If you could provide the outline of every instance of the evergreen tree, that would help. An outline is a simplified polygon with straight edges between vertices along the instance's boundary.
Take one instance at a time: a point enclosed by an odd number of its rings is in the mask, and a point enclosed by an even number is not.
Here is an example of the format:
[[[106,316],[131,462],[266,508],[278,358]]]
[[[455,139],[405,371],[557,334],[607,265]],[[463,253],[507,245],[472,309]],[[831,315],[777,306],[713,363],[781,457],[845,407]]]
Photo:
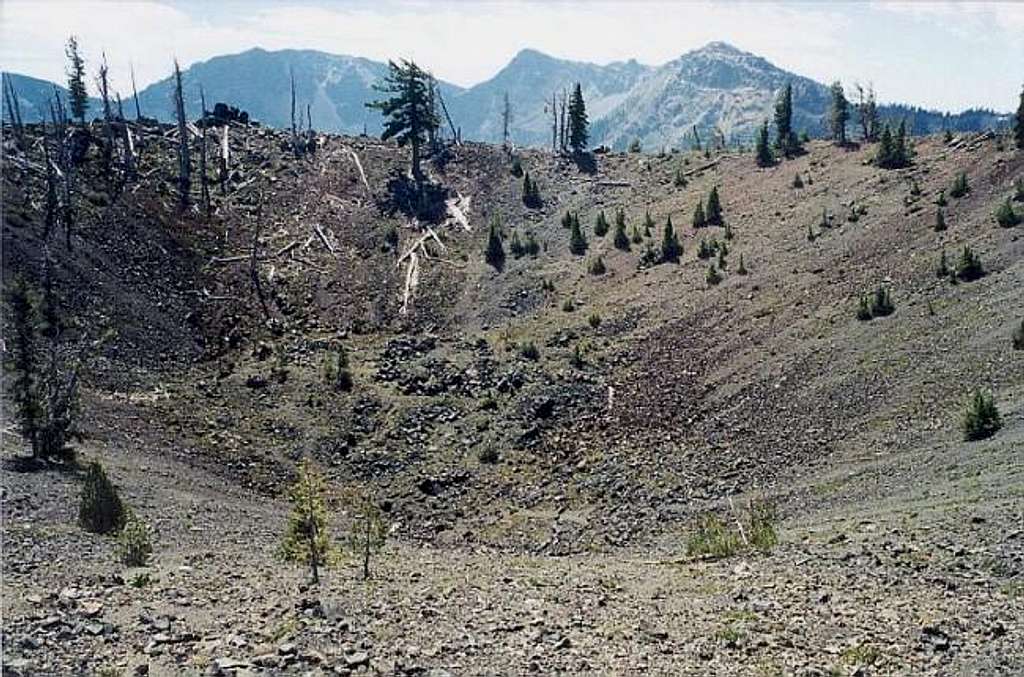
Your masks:
[[[650,214],[649,210],[645,211],[644,230],[644,237],[651,238],[653,229],[656,226]]]
[[[570,229],[572,225],[573,221],[573,215],[570,211],[566,211],[561,220],[561,226],[565,229]]]
[[[758,167],[767,167],[773,165],[774,159],[769,142],[768,123],[766,119],[762,126],[758,131],[756,141],[756,159]]]
[[[41,426],[42,407],[40,395],[35,379],[38,366],[37,334],[38,316],[38,305],[22,277],[15,277],[7,292],[10,311],[7,320],[8,360],[6,366],[11,373],[11,378],[8,382],[9,390],[15,409],[15,415],[23,436],[31,443],[33,455],[38,455],[38,436]]]
[[[1022,89],[1019,106],[1015,115],[1014,136],[1018,149],[1024,149],[1024,87]]]
[[[385,140],[395,137],[400,147],[410,145],[412,152],[411,169],[418,188],[424,179],[420,166],[420,148],[427,140],[428,135],[439,123],[436,112],[431,104],[431,77],[413,62],[402,60],[400,64],[389,60],[389,71],[383,82],[374,86],[375,91],[394,95],[387,99],[366,103],[367,107],[379,110],[387,119],[380,139]]]
[[[858,101],[856,108],[863,139],[868,142],[873,142],[878,138],[879,128],[879,121],[875,95],[873,88],[869,86],[867,92],[859,85],[857,85]]]
[[[664,229],[661,250],[661,260],[664,262],[678,262],[682,250],[676,233],[675,233],[670,214],[669,215]]]
[[[319,584],[319,568],[330,563],[332,551],[330,543],[325,495],[326,487],[323,477],[314,469],[308,459],[304,459],[299,467],[296,481],[289,491],[289,497],[292,507],[281,549],[281,555],[287,561],[299,562],[310,566],[312,583]]]
[[[701,228],[708,224],[707,222],[702,202],[698,202],[693,217],[692,224],[695,229]]]
[[[571,228],[569,248],[572,254],[579,256],[584,254],[587,248],[587,242],[583,234],[578,218],[574,218]]]
[[[604,211],[601,210],[595,220],[594,229],[594,234],[599,237],[602,237],[607,234],[609,227]]]
[[[947,227],[943,211],[940,207],[936,212],[936,218],[935,223],[934,230],[938,232],[945,231]]]
[[[525,206],[532,208],[538,208],[542,206],[542,202],[537,182],[529,176],[529,172],[524,172],[523,179],[522,198]]]
[[[717,186],[713,186],[708,198],[706,213],[706,223],[709,225],[722,225],[722,211]]]
[[[885,168],[889,168],[892,166],[894,154],[894,142],[891,131],[887,123],[883,127],[877,152],[875,158],[875,164],[880,167]]]
[[[615,225],[614,239],[613,243],[616,248],[625,251],[630,250],[630,241],[626,233],[626,228],[625,215],[623,210],[619,209],[616,214]]]
[[[776,146],[782,155],[788,158],[800,151],[799,142],[792,128],[792,85],[788,82],[777,99],[774,116],[777,135]]]
[[[88,96],[85,83],[85,67],[84,60],[80,54],[77,37],[73,35],[68,38],[66,46],[67,66],[68,92],[70,109],[73,117],[78,119],[80,123],[84,125],[88,104]]]
[[[581,153],[586,149],[588,138],[588,121],[580,83],[576,83],[570,99],[568,112],[569,118],[569,143],[575,153]]]
[[[485,253],[485,260],[489,264],[500,271],[505,261],[505,252],[501,232],[501,219],[496,213],[491,220],[487,247]]]
[[[831,94],[832,98],[830,116],[831,130],[833,141],[839,145],[845,145],[847,141],[846,130],[846,126],[849,119],[849,106],[842,85],[839,81],[835,81],[831,87]]]
[[[951,197],[958,199],[967,195],[970,191],[967,176],[965,172],[961,172],[955,179],[950,193]]]
[[[521,258],[525,252],[525,248],[520,239],[517,231],[513,230],[510,240],[509,251],[515,259]]]

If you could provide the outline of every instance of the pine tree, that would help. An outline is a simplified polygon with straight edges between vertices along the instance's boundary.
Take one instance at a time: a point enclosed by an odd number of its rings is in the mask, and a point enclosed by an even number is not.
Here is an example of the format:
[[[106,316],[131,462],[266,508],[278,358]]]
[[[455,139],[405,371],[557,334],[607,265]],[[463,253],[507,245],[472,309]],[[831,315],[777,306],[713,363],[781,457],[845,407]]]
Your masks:
[[[34,457],[39,453],[38,437],[41,427],[42,405],[35,377],[38,366],[37,325],[39,321],[37,302],[23,279],[17,276],[9,286],[7,292],[10,311],[8,316],[7,337],[9,349],[6,367],[11,373],[8,388],[15,407],[15,415],[24,438],[30,441]]]
[[[950,196],[958,199],[967,195],[970,191],[967,176],[965,172],[960,172],[956,178],[951,189]]]
[[[602,237],[607,234],[609,227],[604,211],[601,210],[595,220],[594,231],[595,236]]]
[[[1016,144],[1019,149],[1024,149],[1024,87],[1022,89],[1019,106],[1015,116],[1014,137],[1016,141]]]
[[[663,237],[661,249],[661,260],[664,262],[678,262],[682,250],[680,245],[672,223],[671,217],[669,214],[663,233]]]
[[[319,584],[319,568],[330,563],[332,551],[329,535],[325,496],[326,486],[323,478],[313,467],[309,459],[304,459],[299,467],[296,481],[289,491],[289,499],[292,505],[285,534],[281,548],[281,555],[285,560],[308,564],[311,570],[312,583]]]
[[[571,96],[568,110],[569,118],[569,143],[575,153],[580,153],[585,150],[588,140],[588,121],[580,83],[576,83]]]
[[[709,225],[722,225],[722,211],[717,186],[713,186],[708,198],[706,213],[706,223]]]
[[[614,238],[613,243],[616,248],[625,251],[630,250],[630,241],[626,233],[626,228],[625,215],[623,210],[619,209],[616,214]]]
[[[655,225],[654,221],[650,214],[649,210],[645,211],[644,230],[644,237],[650,238]]]
[[[73,35],[68,38],[66,46],[66,54],[68,61],[67,70],[69,103],[71,111],[73,117],[78,119],[82,125],[85,121],[85,117],[88,107],[88,96],[85,83],[85,64],[79,50],[77,37]]]
[[[376,91],[387,94],[393,94],[390,98],[367,103],[367,107],[378,110],[387,118],[381,140],[395,138],[400,148],[409,145],[412,151],[411,170],[419,190],[424,178],[420,166],[420,148],[426,141],[430,130],[436,128],[439,122],[435,111],[430,103],[430,76],[413,62],[402,59],[401,63],[389,62],[389,71],[383,82],[373,86]]]
[[[846,130],[846,126],[849,119],[849,106],[842,85],[839,81],[835,81],[831,87],[831,93],[832,99],[830,115],[831,130],[833,141],[840,146],[845,145],[847,141]]]
[[[701,228],[707,225],[707,222],[702,202],[698,202],[693,217],[692,224],[695,229]]]
[[[800,151],[798,140],[792,128],[792,85],[788,82],[780,94],[776,103],[774,117],[777,135],[776,146],[782,155],[788,158]]]
[[[868,142],[873,142],[878,138],[879,128],[879,121],[874,89],[870,85],[867,92],[858,84],[856,87],[858,94],[858,101],[856,109],[863,139]]]
[[[579,256],[584,254],[587,248],[587,242],[582,232],[578,218],[574,218],[571,228],[569,248],[572,254]]]
[[[880,167],[885,168],[891,168],[894,156],[894,142],[891,131],[888,124],[885,124],[882,130],[878,149],[875,158],[875,164]]]
[[[351,533],[348,543],[352,552],[358,554],[362,560],[362,572],[363,580],[368,580],[370,576],[370,560],[372,554],[381,550],[385,544],[388,530],[384,516],[377,503],[365,496],[360,496],[356,502]]]
[[[496,213],[491,220],[487,247],[485,251],[485,260],[489,264],[500,271],[505,261],[505,252],[501,232],[501,219]]]
[[[771,166],[774,162],[774,158],[770,147],[769,140],[768,122],[765,120],[762,126],[758,131],[756,141],[756,162],[759,167],[766,167]]]
[[[947,227],[945,219],[943,210],[940,208],[936,210],[936,218],[934,228],[934,230],[938,232],[945,231]]]

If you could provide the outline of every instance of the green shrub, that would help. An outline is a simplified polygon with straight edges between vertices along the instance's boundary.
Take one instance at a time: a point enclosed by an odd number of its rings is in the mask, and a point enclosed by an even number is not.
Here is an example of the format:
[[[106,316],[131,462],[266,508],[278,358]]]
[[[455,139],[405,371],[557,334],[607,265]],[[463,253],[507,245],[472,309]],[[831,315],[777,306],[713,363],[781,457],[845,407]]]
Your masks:
[[[655,223],[648,209],[645,213],[644,226],[644,237],[651,238],[653,230],[655,226]]]
[[[539,350],[532,341],[523,342],[519,347],[519,353],[522,358],[533,361],[539,360],[540,356]]]
[[[97,462],[91,462],[87,469],[80,497],[78,521],[81,527],[93,533],[104,534],[113,532],[123,527],[127,516],[125,507],[121,500],[115,487],[107,476],[102,466]]]
[[[867,296],[862,295],[859,300],[858,308],[856,314],[857,319],[860,321],[868,321],[872,319],[870,302]]]
[[[944,191],[940,191],[935,203],[937,206],[942,207],[946,206],[948,203],[947,199],[946,199]]]
[[[792,187],[796,189],[800,189],[804,187],[804,184],[798,172],[794,178],[792,183]]]
[[[695,209],[692,221],[692,226],[696,229],[701,228],[707,225],[707,221],[703,205],[700,201]]]
[[[632,229],[630,240],[632,244],[640,245],[643,241],[643,237],[638,227],[635,224]]]
[[[615,223],[615,229],[613,243],[616,248],[623,251],[628,251],[630,248],[630,240],[626,233],[626,228],[625,215],[623,210],[619,209],[616,214]]]
[[[570,359],[570,364],[575,368],[582,368],[585,364],[582,349],[580,344],[576,344]]]
[[[488,464],[492,465],[497,463],[500,459],[497,449],[493,444],[486,444],[478,450],[477,459],[482,464]]]
[[[633,139],[628,147],[628,152],[633,153],[640,153],[642,150],[642,146],[641,142],[638,138]]]
[[[1021,217],[1014,210],[1009,197],[1005,202],[997,209],[995,215],[997,222],[1001,227],[1008,228],[1018,225],[1021,221]]]
[[[588,321],[589,325],[596,330],[601,324],[602,320],[599,314],[594,313],[589,316]]]
[[[511,169],[511,175],[517,178],[522,177],[524,172],[522,166],[520,159],[518,157],[514,157],[512,162]]]
[[[565,229],[571,229],[574,219],[573,213],[566,211],[563,216],[561,220],[561,226]]]
[[[811,224],[808,224],[806,237],[809,242],[813,242],[817,236],[815,233]]]
[[[500,217],[496,214],[491,218],[487,247],[485,251],[485,259],[487,263],[500,271],[505,261],[505,252],[502,238]]]
[[[580,256],[586,252],[588,245],[586,240],[582,232],[578,218],[574,217],[571,225],[571,229],[569,247],[571,253],[575,255]]]
[[[682,253],[682,247],[675,232],[670,214],[667,219],[663,234],[661,253],[661,260],[664,262],[678,262],[679,258]]]
[[[934,230],[937,232],[945,231],[947,229],[947,225],[945,219],[943,210],[940,208],[936,210]]]
[[[535,180],[531,178],[528,172],[524,172],[523,178],[522,199],[525,206],[529,208],[539,208],[543,205],[539,190],[539,186]]]
[[[601,256],[599,255],[589,263],[588,270],[589,274],[597,276],[605,274],[607,271],[606,267]]]
[[[1013,200],[1019,202],[1024,202],[1024,178],[1017,178],[1014,183],[1014,195]]]
[[[965,172],[961,172],[955,179],[950,192],[950,196],[954,198],[960,198],[966,196],[970,191],[967,176]]]
[[[938,264],[936,268],[936,277],[941,279],[949,277],[952,271],[950,269],[948,263],[948,258],[945,250],[942,250]]]
[[[566,299],[562,305],[562,310],[565,312],[572,312],[576,309],[572,299]]]
[[[775,526],[777,519],[777,513],[774,505],[766,501],[751,501],[748,506],[748,531],[747,535],[750,543],[753,547],[766,552],[772,549],[779,542]]]
[[[915,197],[920,196],[922,192],[918,183],[914,178],[911,184],[910,195]]]
[[[962,426],[965,440],[970,441],[982,440],[992,436],[1001,428],[1001,417],[991,394],[976,389],[971,397],[964,415]]]
[[[747,275],[748,271],[745,265],[744,261],[744,257],[742,253],[740,253],[738,266],[735,272],[739,275]]]
[[[876,289],[871,307],[871,313],[873,317],[882,317],[887,316],[893,313],[895,309],[889,291],[885,288],[880,286]]]
[[[303,459],[299,466],[295,483],[291,487],[288,494],[291,508],[285,533],[280,550],[281,557],[285,560],[309,565],[313,583],[319,583],[319,568],[330,564],[334,553],[329,537],[326,501],[326,484],[321,474],[315,470],[309,459]]]
[[[326,355],[324,359],[324,365],[323,369],[325,382],[328,386],[341,391],[350,391],[353,385],[353,382],[348,360],[347,353],[344,346],[339,346],[336,353]]]
[[[153,550],[147,525],[134,514],[130,514],[124,526],[118,536],[118,551],[121,562],[127,566],[134,567],[145,566]]]
[[[594,228],[594,232],[595,236],[602,237],[608,233],[609,225],[603,210],[601,210],[595,219]]]
[[[719,226],[723,224],[722,209],[717,186],[713,186],[707,200],[706,217],[706,223],[709,225],[715,225]]]
[[[684,187],[688,184],[681,168],[677,168],[675,172],[674,180],[673,182],[675,187]]]
[[[981,278],[984,274],[984,270],[979,256],[966,244],[963,249],[957,265],[956,273],[956,277],[963,281],[973,281]]]
[[[687,543],[687,554],[692,557],[699,556],[705,556],[715,558],[725,558],[736,554],[740,549],[742,542],[738,533],[728,527],[725,522],[713,514],[709,514],[700,518],[691,533]]]
[[[709,265],[709,266],[705,276],[706,283],[710,286],[718,285],[723,279],[716,267],[714,263]]]

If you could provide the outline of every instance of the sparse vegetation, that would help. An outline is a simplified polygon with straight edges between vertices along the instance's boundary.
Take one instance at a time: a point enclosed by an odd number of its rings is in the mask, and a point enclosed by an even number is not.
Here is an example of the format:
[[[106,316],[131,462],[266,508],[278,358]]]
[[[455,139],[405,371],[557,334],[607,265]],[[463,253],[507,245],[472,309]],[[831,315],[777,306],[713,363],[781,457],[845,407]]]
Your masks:
[[[696,230],[707,225],[707,221],[702,201],[698,203],[695,209],[692,221],[692,225]]]
[[[940,208],[936,210],[934,230],[938,232],[946,231],[947,227],[943,210]]]
[[[148,527],[144,522],[133,513],[129,513],[126,521],[118,536],[117,540],[119,557],[125,566],[136,567],[145,566],[153,550]]]
[[[687,555],[693,557],[727,558],[747,549],[755,549],[765,552],[769,551],[779,543],[776,528],[777,516],[774,506],[768,502],[751,500],[742,514],[734,514],[729,522],[713,514],[707,514],[698,519],[692,530],[687,543]]]
[[[712,189],[708,197],[706,212],[706,224],[720,226],[723,224],[722,211],[717,185]]]
[[[967,195],[970,191],[967,176],[965,172],[960,172],[955,179],[950,192],[951,197],[959,199]]]
[[[496,214],[491,219],[488,237],[488,243],[485,252],[485,258],[486,262],[496,269],[501,270],[505,262],[506,257],[505,250],[502,238],[500,217]]]
[[[609,230],[609,225],[603,210],[601,210],[595,219],[594,228],[594,234],[598,237],[603,237]]]
[[[984,276],[984,270],[979,256],[971,249],[969,245],[965,245],[961,253],[956,270],[956,276],[959,280],[967,282],[976,280]]]
[[[536,209],[541,207],[543,203],[541,197],[538,184],[530,175],[528,171],[523,174],[522,199],[523,203],[527,208]]]
[[[893,302],[889,290],[882,286],[879,286],[872,295],[865,295],[860,298],[856,315],[858,320],[865,321],[890,315],[895,311],[895,306]]]
[[[1015,350],[1024,350],[1024,319],[1022,319],[1020,323],[1013,332],[1011,339],[1012,345]]]
[[[792,183],[792,187],[796,189],[802,189],[804,186],[804,184],[799,173],[797,173],[794,178]]]
[[[1001,416],[991,394],[980,390],[975,390],[970,397],[967,408],[964,414],[962,425],[965,441],[976,441],[986,439],[994,435],[1002,426]]]
[[[320,580],[320,568],[330,564],[333,558],[333,550],[328,532],[328,522],[325,496],[326,486],[323,477],[314,467],[310,459],[303,459],[298,468],[296,481],[289,490],[288,495],[291,506],[291,510],[280,552],[284,560],[309,565],[312,582],[317,585]]]
[[[748,271],[745,265],[743,253],[740,253],[739,258],[738,266],[735,272],[739,275],[747,275]]]
[[[1008,197],[1005,202],[1000,205],[997,209],[995,215],[997,222],[1001,227],[1008,228],[1016,226],[1021,222],[1021,218],[1015,211]]]
[[[714,263],[711,263],[708,268],[705,275],[705,281],[710,287],[718,284],[723,280],[722,276],[717,269]]]
[[[597,329],[601,324],[601,318],[599,314],[593,312],[588,318],[588,323],[592,328]]]
[[[519,355],[524,359],[532,361],[538,361],[540,358],[540,352],[536,345],[533,341],[524,341],[519,346]]]
[[[626,229],[625,214],[623,210],[619,209],[616,214],[615,221],[615,229],[613,241],[615,248],[624,251],[629,251],[630,247],[630,240],[626,233]]]
[[[387,533],[387,524],[382,511],[377,503],[365,495],[360,495],[354,502],[353,520],[349,540],[349,546],[351,551],[358,554],[362,563],[362,579],[367,581],[370,577],[370,564],[372,555],[380,552],[386,543]],[[494,460],[488,462],[496,462],[496,451]]]
[[[588,245],[586,240],[582,232],[578,218],[572,218],[569,247],[571,253],[575,255],[580,256],[586,252]]]
[[[592,260],[588,266],[588,273],[592,275],[597,276],[605,274],[607,270],[602,258],[599,254],[595,259]]]
[[[670,214],[667,218],[663,234],[661,250],[661,258],[662,262],[678,262],[682,249],[672,223]]]

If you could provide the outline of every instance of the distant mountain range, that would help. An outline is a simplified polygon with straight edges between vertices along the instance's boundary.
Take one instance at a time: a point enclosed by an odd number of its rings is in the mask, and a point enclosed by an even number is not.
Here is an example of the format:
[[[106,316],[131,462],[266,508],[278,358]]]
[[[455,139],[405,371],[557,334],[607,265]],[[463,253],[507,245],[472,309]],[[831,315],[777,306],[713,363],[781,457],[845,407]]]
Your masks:
[[[730,142],[750,140],[763,119],[770,119],[775,98],[786,82],[793,84],[794,127],[817,137],[826,133],[830,96],[826,85],[778,68],[762,58],[721,42],[713,42],[656,68],[631,61],[601,65],[558,59],[530,49],[521,51],[492,78],[467,89],[441,81],[438,86],[451,117],[465,139],[494,142],[502,139],[501,113],[506,92],[513,108],[511,135],[516,144],[541,146],[551,144],[551,99],[580,82],[591,123],[591,142],[621,149],[637,139],[647,149],[691,146],[693,127],[704,141],[719,132]],[[208,109],[220,100],[248,111],[252,117],[274,127],[290,126],[290,74],[294,72],[298,104],[304,120],[307,103],[316,129],[334,132],[378,134],[382,128],[379,113],[364,106],[381,96],[371,87],[386,75],[387,63],[309,50],[268,51],[256,48],[239,54],[221,56],[192,65],[182,73],[189,116],[200,114],[200,84],[205,92]],[[883,119],[905,119],[914,134],[942,131],[974,131],[1007,125],[1010,116],[979,108],[951,114],[897,104],[879,106]],[[36,121],[46,110],[54,84],[19,74],[8,74],[17,92],[25,121]],[[173,117],[171,76],[145,88],[138,94],[143,114],[168,121]],[[130,95],[124,100],[126,115],[135,115]],[[93,99],[91,114],[99,110]]]

